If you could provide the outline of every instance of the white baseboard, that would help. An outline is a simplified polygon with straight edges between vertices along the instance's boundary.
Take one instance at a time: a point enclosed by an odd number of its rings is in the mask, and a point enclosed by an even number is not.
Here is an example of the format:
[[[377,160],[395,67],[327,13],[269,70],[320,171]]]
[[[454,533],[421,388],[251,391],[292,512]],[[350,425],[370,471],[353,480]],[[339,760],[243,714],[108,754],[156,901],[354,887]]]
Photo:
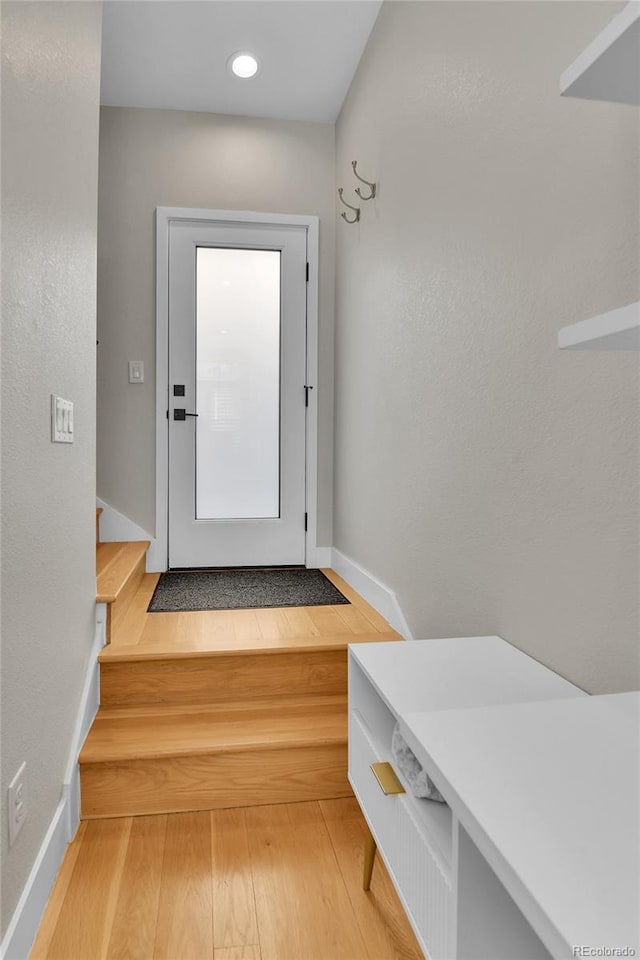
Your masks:
[[[63,796],[57,807],[6,933],[0,948],[0,959],[5,960],[27,960],[45,908],[69,841],[67,812],[68,800]]]
[[[337,573],[386,619],[391,626],[407,640],[414,639],[395,594],[392,590],[383,584],[365,569],[335,548],[332,548],[331,568]]]
[[[100,498],[96,498],[96,505],[103,508],[103,512],[100,517],[100,539],[105,542],[122,541],[137,541],[150,540],[150,545],[146,558],[146,572],[161,572],[166,571],[167,567],[166,557],[161,556],[161,552],[157,540],[148,532]]]
[[[122,541],[139,541],[148,540],[154,543],[154,537],[134,522],[101,499],[96,497],[96,505],[104,510],[100,517],[100,539],[105,542]]]
[[[74,836],[80,821],[80,780],[78,758],[81,749],[98,710],[100,702],[100,674],[98,656],[106,641],[106,618],[104,612],[106,605],[96,604],[96,627],[79,708],[73,735],[63,786],[63,795],[68,798],[67,810],[68,816],[68,833],[70,839]]]
[[[306,566],[309,569],[331,568],[332,563],[332,547],[312,547],[307,549]]]
[[[151,544],[147,552],[146,561],[146,569],[147,573],[158,572],[163,572],[167,571],[168,567],[166,552],[166,543],[162,546],[157,539],[152,539]]]
[[[78,755],[100,704],[98,655],[106,640],[104,617],[96,617],[96,628],[63,783],[61,797],[0,947],[0,960],[27,960],[68,844],[74,837],[80,821],[80,787]]]

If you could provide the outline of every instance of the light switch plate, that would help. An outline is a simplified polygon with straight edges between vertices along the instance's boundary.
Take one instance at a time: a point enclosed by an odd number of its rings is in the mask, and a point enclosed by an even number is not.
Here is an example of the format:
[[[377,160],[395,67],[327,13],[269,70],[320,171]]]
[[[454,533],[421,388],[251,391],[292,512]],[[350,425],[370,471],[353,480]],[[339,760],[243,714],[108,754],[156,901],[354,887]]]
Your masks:
[[[144,383],[144,361],[129,361],[129,383]]]
[[[51,442],[72,443],[74,438],[74,405],[72,401],[66,400],[55,395],[51,395]]]

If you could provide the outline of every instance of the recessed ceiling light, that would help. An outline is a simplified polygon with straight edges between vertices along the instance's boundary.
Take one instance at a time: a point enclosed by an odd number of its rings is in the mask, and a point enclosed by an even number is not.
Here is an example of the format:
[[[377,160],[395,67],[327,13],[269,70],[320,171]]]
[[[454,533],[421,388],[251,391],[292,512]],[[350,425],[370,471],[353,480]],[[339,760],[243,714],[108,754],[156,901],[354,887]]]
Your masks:
[[[243,79],[247,79],[255,76],[259,68],[259,64],[256,58],[251,54],[247,52],[237,52],[230,57],[228,61],[228,66],[232,73],[236,76]]]

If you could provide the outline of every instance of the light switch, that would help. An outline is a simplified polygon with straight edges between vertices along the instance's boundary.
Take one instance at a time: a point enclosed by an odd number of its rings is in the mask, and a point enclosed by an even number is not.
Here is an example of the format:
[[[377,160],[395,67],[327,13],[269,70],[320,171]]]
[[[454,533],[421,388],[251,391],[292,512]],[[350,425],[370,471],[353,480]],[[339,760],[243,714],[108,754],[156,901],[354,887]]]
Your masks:
[[[74,413],[73,415],[74,406],[73,402],[51,394],[51,442],[72,443],[74,438]]]
[[[129,361],[129,383],[144,383],[144,361]]]

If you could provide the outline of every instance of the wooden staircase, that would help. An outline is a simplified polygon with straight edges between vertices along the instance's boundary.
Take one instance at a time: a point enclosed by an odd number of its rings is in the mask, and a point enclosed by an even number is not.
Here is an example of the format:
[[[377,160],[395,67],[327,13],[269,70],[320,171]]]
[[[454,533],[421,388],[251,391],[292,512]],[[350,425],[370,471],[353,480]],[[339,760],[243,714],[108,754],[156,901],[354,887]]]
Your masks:
[[[146,544],[98,544],[98,601],[108,603],[111,644],[100,653],[101,706],[80,755],[82,819],[116,817],[337,798],[352,795],[347,779],[347,643],[402,638],[358,597],[362,623],[359,631],[329,636],[293,636],[275,641],[257,635],[226,643],[217,638],[207,614],[143,614],[150,594],[144,573]],[[185,617],[203,618],[197,644],[167,643],[167,623],[174,624],[178,637]],[[146,616],[145,643],[127,638],[127,624]]]
[[[172,708],[153,706],[107,708],[100,711],[81,754],[82,818],[123,816],[256,805],[349,796],[351,791],[347,781],[346,697],[336,696],[245,703],[199,705],[190,709],[185,704]]]
[[[97,575],[96,596],[96,603],[105,603],[107,607],[106,631],[107,643],[111,642],[113,633],[126,612],[145,573],[145,560],[150,541],[132,542],[100,542],[100,517],[104,509],[97,507],[96,512],[96,571]]]

